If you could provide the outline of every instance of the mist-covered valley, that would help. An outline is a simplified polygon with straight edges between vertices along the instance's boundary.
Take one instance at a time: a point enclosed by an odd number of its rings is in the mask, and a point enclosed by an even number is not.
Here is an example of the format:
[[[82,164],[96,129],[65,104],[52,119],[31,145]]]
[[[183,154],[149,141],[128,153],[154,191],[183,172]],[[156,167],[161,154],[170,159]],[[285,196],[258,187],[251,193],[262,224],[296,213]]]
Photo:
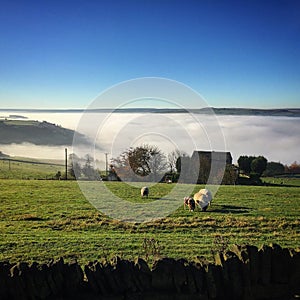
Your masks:
[[[0,111],[0,119],[11,118],[20,118],[28,120],[46,121],[78,132],[85,135],[90,139],[90,143],[84,145],[76,141],[76,134],[73,145],[37,145],[26,143],[19,143],[7,144],[0,140],[0,151],[9,155],[14,156],[54,159],[63,159],[65,146],[69,149],[69,153],[74,152],[80,156],[90,153],[96,160],[104,162],[106,152],[109,158],[118,156],[121,152],[131,147],[147,143],[156,145],[166,154],[176,149],[191,155],[194,149],[212,151],[231,151],[235,163],[240,155],[263,155],[270,161],[280,162],[284,164],[290,164],[294,161],[300,161],[299,153],[300,137],[299,131],[300,125],[300,117],[279,116],[208,114],[184,113],[118,112],[62,112]]]

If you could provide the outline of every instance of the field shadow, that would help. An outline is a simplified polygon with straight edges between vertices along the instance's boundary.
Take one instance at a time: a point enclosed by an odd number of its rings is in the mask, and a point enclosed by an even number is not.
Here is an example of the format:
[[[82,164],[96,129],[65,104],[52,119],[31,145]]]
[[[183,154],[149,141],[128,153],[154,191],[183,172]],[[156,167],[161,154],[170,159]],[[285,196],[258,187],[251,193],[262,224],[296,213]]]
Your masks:
[[[298,187],[299,189],[300,185],[299,184],[295,184],[281,183],[265,183],[262,185],[266,186],[275,187]]]
[[[242,214],[249,213],[252,209],[248,207],[239,206],[229,205],[212,205],[211,209],[207,210],[211,213],[215,213],[232,214]]]

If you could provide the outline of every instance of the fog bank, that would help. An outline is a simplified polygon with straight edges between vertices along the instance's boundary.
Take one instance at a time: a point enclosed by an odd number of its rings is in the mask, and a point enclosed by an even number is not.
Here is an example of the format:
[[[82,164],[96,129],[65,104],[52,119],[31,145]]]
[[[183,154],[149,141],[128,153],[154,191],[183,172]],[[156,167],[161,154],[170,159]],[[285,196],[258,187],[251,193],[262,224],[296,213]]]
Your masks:
[[[67,128],[74,129],[91,137],[97,146],[97,159],[104,160],[104,153],[109,153],[109,157],[115,157],[127,148],[145,143],[155,144],[167,153],[176,148],[186,152],[190,155],[194,149],[212,151],[231,151],[235,163],[240,155],[263,155],[269,160],[289,164],[296,160],[300,161],[299,153],[300,137],[299,131],[300,125],[300,118],[282,117],[239,116],[223,115],[218,116],[181,114],[159,114],[121,113],[107,114],[103,113],[82,115],[82,113],[26,113],[21,114],[31,120],[47,121]],[[15,145],[2,145],[0,140],[0,151],[13,156],[21,156],[41,158],[62,159],[64,154],[64,147],[38,146],[27,144]],[[93,150],[94,144],[86,148],[80,148],[75,145],[74,149],[69,149],[69,153],[78,151],[83,155]],[[7,115],[14,113],[10,111]],[[5,115],[5,111],[0,114]]]

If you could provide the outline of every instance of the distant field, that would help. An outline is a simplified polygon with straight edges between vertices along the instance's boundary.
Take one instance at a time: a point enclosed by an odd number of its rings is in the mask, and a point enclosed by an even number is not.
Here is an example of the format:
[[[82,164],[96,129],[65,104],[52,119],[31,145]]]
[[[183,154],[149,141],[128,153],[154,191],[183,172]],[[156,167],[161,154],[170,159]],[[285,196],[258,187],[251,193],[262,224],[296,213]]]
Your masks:
[[[296,186],[300,187],[300,174],[299,174],[292,177],[285,176],[279,177],[268,177],[262,178],[263,182],[271,184],[286,186]]]
[[[0,138],[1,144],[7,145],[17,143],[15,144],[29,143],[37,145],[54,145],[61,146],[72,145],[75,131],[67,128],[62,127],[58,125],[44,121],[43,122],[28,120],[7,120],[2,118],[0,121]],[[83,144],[87,143],[87,138],[83,135],[77,132],[76,137],[78,138],[78,142]]]
[[[198,211],[192,212],[184,210],[182,206],[169,216],[156,222],[145,224],[129,224],[110,219],[99,212],[85,199],[75,181],[5,180],[0,180],[0,230],[1,234],[0,245],[0,261],[7,260],[14,262],[22,260],[30,261],[35,260],[42,262],[52,258],[63,256],[67,259],[76,258],[82,263],[109,256],[118,255],[127,258],[132,258],[139,255],[145,257],[154,254],[162,256],[193,258],[197,255],[203,255],[211,260],[212,256],[211,251],[235,243],[239,244],[246,243],[259,246],[263,244],[277,243],[284,247],[300,248],[300,189],[296,187],[264,187],[242,186],[222,186],[218,191],[212,205],[206,213]],[[122,190],[133,201],[139,199],[139,190],[120,182],[108,182],[109,189],[117,191]],[[158,184],[151,189],[151,199],[160,197],[172,189],[173,185],[163,184]],[[146,250],[145,241],[150,241],[153,237],[152,244]],[[196,190],[201,187],[197,185]]]
[[[27,162],[13,161],[4,160],[0,160],[0,179],[48,179],[53,178],[58,171],[64,172],[65,169],[63,165],[56,165],[62,162],[56,161],[43,161],[39,160],[21,158],[15,157],[14,159],[23,161],[27,160]],[[38,164],[37,162],[50,163],[48,164]],[[32,163],[28,162],[31,160]]]

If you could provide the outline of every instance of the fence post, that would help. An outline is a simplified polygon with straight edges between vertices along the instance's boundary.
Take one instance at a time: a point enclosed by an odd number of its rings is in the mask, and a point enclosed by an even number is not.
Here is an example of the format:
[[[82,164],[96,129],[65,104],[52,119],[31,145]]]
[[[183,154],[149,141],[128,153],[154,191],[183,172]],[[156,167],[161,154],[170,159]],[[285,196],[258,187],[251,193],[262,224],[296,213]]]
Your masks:
[[[67,180],[67,148],[65,148],[65,180]]]

